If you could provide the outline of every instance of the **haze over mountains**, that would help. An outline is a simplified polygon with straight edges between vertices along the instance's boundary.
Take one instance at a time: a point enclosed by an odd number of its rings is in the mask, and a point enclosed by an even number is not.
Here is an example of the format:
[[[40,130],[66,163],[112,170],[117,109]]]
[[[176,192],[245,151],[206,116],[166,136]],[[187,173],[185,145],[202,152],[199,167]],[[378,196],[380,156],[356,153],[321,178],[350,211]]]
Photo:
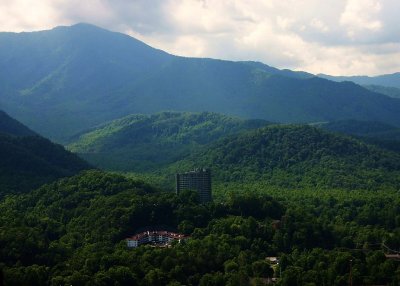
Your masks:
[[[333,76],[322,74],[318,74],[319,77],[338,82],[349,81],[353,82],[362,86],[371,91],[379,93],[395,98],[400,98],[400,73],[390,74],[377,76],[373,77],[363,76]]]
[[[150,47],[134,38],[122,34],[110,32],[88,24],[80,24],[69,27],[58,27],[49,31],[26,33],[0,33],[0,107],[39,133],[64,143],[75,134],[102,123],[134,113],[153,113],[167,110],[184,111],[210,111],[250,118],[258,118],[276,122],[295,123],[352,119],[379,121],[400,126],[400,100],[385,96],[348,82],[338,83],[315,77],[309,74],[276,69],[260,63],[248,62],[236,62],[208,59],[178,57]]]
[[[339,82],[346,81],[351,81],[360,85],[374,85],[388,87],[400,88],[400,72],[397,73],[384,75],[374,76],[375,77],[364,76],[333,76],[322,74],[318,74],[319,77],[325,78],[330,80]]]

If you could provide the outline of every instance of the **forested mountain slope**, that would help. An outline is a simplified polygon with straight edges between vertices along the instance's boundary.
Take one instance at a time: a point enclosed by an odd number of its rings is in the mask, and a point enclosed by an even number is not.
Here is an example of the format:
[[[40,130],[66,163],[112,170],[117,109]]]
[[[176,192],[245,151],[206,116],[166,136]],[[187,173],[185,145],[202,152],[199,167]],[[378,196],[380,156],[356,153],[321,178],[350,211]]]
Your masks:
[[[344,188],[349,189],[396,189],[400,187],[400,154],[383,150],[355,139],[332,134],[319,129],[307,126],[293,126],[271,126],[247,132],[238,136],[228,137],[210,145],[196,153],[170,167],[170,172],[189,170],[197,166],[206,166],[212,168],[216,180],[222,182],[258,182],[284,187]]]
[[[362,86],[374,92],[379,93],[395,98],[400,98],[400,88],[392,87],[388,87],[376,85],[364,85]]]
[[[21,123],[16,120],[12,118],[6,113],[5,112],[0,110],[0,134],[5,134],[19,136],[30,136],[37,135],[37,134]]]
[[[0,112],[0,198],[7,194],[11,194],[25,192],[37,187],[45,183],[50,182],[58,178],[73,175],[84,169],[90,168],[88,164],[77,156],[65,150],[63,146],[55,144],[44,138],[37,135],[29,129],[3,112]]]
[[[259,118],[276,122],[313,122],[346,119],[374,120],[400,125],[400,100],[387,97],[367,90],[355,84],[331,82],[308,74],[276,69],[257,62],[236,62],[199,58],[189,58],[174,56],[153,48],[129,36],[111,32],[86,24],[79,24],[69,27],[58,27],[53,30],[29,33],[0,33],[0,106],[7,112],[43,135],[65,142],[70,136],[111,120],[135,113],[153,113],[167,110],[182,111],[210,111],[250,118]]]
[[[156,169],[181,159],[190,154],[195,150],[226,135],[231,135],[246,130],[258,128],[269,124],[263,120],[245,120],[209,112],[195,113],[164,112],[159,114],[149,115],[132,115],[119,119],[81,135],[68,146],[70,150],[77,153],[94,165],[105,169],[129,171],[147,171]]]
[[[331,131],[354,136],[363,141],[393,151],[400,152],[400,128],[394,127],[394,126],[379,122],[369,121],[345,120],[340,121],[336,121],[318,124],[317,125],[324,129]]]
[[[337,132],[345,134],[361,136],[370,137],[380,137],[383,139],[400,139],[400,129],[391,125],[379,122],[369,121],[345,120],[340,121],[335,121],[324,123],[318,124],[323,128],[330,131]]]
[[[322,74],[318,74],[319,77],[325,78],[334,81],[339,81],[337,82],[346,81],[351,81],[358,84],[363,85],[375,85],[379,86],[388,87],[400,88],[400,72],[396,72],[398,73],[389,74],[374,76],[368,77],[370,76],[333,76]]]
[[[45,183],[50,182],[58,178],[74,175],[80,171],[90,167],[87,163],[74,154],[65,150],[63,146],[55,144],[42,137],[36,136],[12,137],[13,136],[0,135],[0,197],[6,194],[25,192],[37,187]]]

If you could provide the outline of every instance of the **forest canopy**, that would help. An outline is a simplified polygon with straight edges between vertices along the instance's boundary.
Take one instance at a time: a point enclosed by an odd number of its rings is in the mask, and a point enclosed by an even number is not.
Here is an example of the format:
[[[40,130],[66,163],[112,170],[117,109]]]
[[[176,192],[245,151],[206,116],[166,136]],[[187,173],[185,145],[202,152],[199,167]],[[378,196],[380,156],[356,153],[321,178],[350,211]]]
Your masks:
[[[397,284],[400,280],[400,271],[398,263],[385,259],[382,244],[394,249],[400,248],[400,203],[397,191],[355,191],[299,190],[275,191],[254,185],[252,191],[242,192],[231,192],[209,204],[198,204],[196,193],[190,191],[177,195],[157,189],[143,182],[99,171],[86,171],[79,175],[44,186],[28,194],[9,196],[0,204],[0,242],[2,246],[0,253],[1,267],[6,285],[114,285],[118,283],[122,285],[263,285],[268,277],[279,277],[279,285],[347,285],[351,259],[353,282],[359,284]],[[167,225],[191,236],[186,242],[167,248],[144,246],[134,249],[127,248],[125,239],[140,229],[150,225]],[[280,257],[279,265],[272,265],[265,257]]]

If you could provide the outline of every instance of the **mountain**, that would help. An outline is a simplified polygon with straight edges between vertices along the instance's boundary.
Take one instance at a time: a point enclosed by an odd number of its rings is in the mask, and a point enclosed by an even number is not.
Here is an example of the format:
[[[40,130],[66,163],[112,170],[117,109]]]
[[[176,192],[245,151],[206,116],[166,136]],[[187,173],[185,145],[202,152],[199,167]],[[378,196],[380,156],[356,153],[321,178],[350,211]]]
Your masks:
[[[375,92],[386,95],[390,97],[396,98],[400,98],[400,88],[390,87],[381,86],[377,85],[364,85],[362,86],[369,90]]]
[[[379,122],[368,121],[346,120],[341,121],[337,121],[325,123],[318,125],[327,130],[340,133],[364,137],[368,137],[384,139],[389,140],[400,140],[400,128],[395,127],[391,125]]]
[[[379,86],[388,87],[400,88],[400,72],[396,73],[376,76],[375,77],[363,76],[332,76],[324,74],[318,74],[318,77],[324,78],[330,80],[340,82],[347,81],[351,81],[358,84],[363,85],[375,85]]]
[[[354,136],[363,141],[367,143],[375,145],[382,148],[397,152],[400,152],[400,128],[394,127],[394,126],[379,122],[364,121],[350,120],[345,120],[341,121],[337,121],[317,124],[315,125],[330,131]]]
[[[68,149],[78,154],[94,165],[106,169],[128,171],[149,171],[182,159],[203,146],[224,136],[235,134],[245,130],[254,129],[264,126],[268,123],[263,120],[246,120],[208,112],[199,113],[179,112],[164,112],[152,115],[131,115],[111,122],[81,135],[72,143],[68,145]]]
[[[54,180],[61,177],[71,176],[82,170],[90,168],[87,163],[72,153],[65,150],[63,146],[55,144],[48,140],[35,134],[35,133],[3,112],[0,112],[0,192],[0,198],[7,194],[12,194],[26,192],[43,184]]]
[[[338,83],[315,77],[309,74],[276,69],[257,62],[235,62],[201,58],[190,58],[174,56],[153,48],[129,36],[112,32],[87,24],[78,24],[70,27],[58,27],[48,31],[25,33],[0,33],[0,107],[17,119],[47,137],[65,142],[73,135],[105,122],[132,114],[142,113],[147,114],[168,110],[197,112],[206,111],[217,112],[249,118],[259,118],[276,122],[313,122],[346,119],[373,120],[400,125],[400,101],[369,91],[352,83]]]
[[[163,52],[151,48],[143,43],[125,35],[114,33],[86,24],[80,24],[70,27],[58,27],[49,31],[26,33],[0,33],[0,81],[2,85],[0,106],[31,127],[35,127],[42,133],[51,137],[62,137],[66,134],[74,133],[80,124],[85,127],[104,121],[102,112],[113,113],[112,109],[107,111],[112,99],[109,95],[118,92],[119,88],[136,79],[146,77],[148,72],[160,68],[169,56]]]
[[[89,168],[89,165],[75,155],[67,151],[60,145],[55,144],[44,138],[37,136],[15,137],[0,135],[0,157],[2,158],[0,162],[0,197],[6,194],[25,192],[61,177],[71,176],[82,170]]]
[[[0,110],[0,134],[5,134],[19,136],[32,136],[37,135],[36,133],[21,123],[16,120],[12,118],[6,113],[5,112]]]
[[[332,76],[324,74],[318,74],[318,78],[319,77],[333,81],[338,82],[350,81],[360,85],[369,90],[378,93],[386,95],[390,97],[396,98],[400,98],[400,73],[396,73],[392,74],[384,75],[372,77],[364,76]]]
[[[200,150],[185,159],[174,164],[169,169],[170,173],[185,170],[189,170],[197,166],[206,166],[212,169],[216,181],[223,182],[261,182],[268,185],[291,188],[301,187],[318,188],[373,189],[397,189],[400,185],[400,154],[384,150],[351,138],[333,134],[310,126],[290,126],[269,126],[241,134],[237,136],[227,137],[209,145],[206,149]]]

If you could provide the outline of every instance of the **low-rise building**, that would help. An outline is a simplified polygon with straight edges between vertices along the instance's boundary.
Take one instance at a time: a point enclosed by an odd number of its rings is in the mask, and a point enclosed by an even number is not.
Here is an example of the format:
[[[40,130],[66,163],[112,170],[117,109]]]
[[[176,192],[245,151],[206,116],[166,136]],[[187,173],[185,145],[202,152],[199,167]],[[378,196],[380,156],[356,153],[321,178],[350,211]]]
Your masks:
[[[158,246],[166,246],[170,245],[174,241],[178,241],[179,243],[183,240],[187,238],[188,236],[178,233],[163,230],[159,231],[149,230],[134,235],[131,237],[126,239],[127,243],[127,246],[131,248],[135,248],[141,245],[146,244],[152,244]]]

